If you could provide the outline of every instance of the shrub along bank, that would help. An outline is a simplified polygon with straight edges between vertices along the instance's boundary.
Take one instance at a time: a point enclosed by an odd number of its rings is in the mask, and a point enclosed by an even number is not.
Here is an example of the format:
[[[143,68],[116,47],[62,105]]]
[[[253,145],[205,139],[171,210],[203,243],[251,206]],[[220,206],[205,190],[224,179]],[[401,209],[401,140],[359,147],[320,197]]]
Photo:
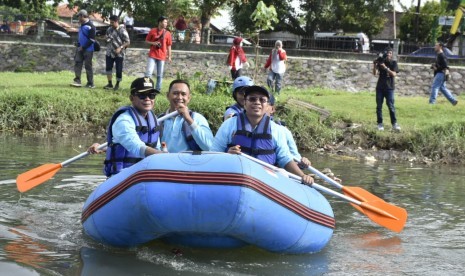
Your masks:
[[[398,121],[402,128],[402,132],[392,132],[390,128],[388,110],[384,107],[385,132],[376,131],[375,98],[374,92],[347,93],[347,92],[316,88],[305,90],[297,90],[290,88],[284,90],[277,99],[277,117],[285,121],[292,131],[301,150],[312,151],[326,151],[339,154],[363,156],[370,154],[382,159],[408,159],[440,161],[451,163],[463,163],[465,155],[465,100],[460,96],[458,106],[451,106],[442,96],[436,105],[428,105],[427,97],[396,97],[396,104]],[[70,87],[69,83],[73,78],[72,72],[58,72],[56,73],[0,73],[0,111],[0,131],[21,134],[91,135],[104,136],[107,123],[114,111],[120,106],[129,104],[129,86],[133,78],[125,77],[121,90],[116,92],[101,89],[106,83],[106,77],[95,76],[97,89],[78,88]],[[205,115],[215,133],[221,123],[224,110],[233,101],[228,87],[219,85],[211,95],[205,95],[206,83],[198,81],[199,77],[195,75],[190,81],[193,92],[190,108]],[[162,93],[156,98],[155,109],[156,114],[166,111],[168,104],[166,93],[170,79],[165,79]],[[330,112],[330,116],[320,122],[321,114],[310,109],[290,104],[290,99],[310,103]]]

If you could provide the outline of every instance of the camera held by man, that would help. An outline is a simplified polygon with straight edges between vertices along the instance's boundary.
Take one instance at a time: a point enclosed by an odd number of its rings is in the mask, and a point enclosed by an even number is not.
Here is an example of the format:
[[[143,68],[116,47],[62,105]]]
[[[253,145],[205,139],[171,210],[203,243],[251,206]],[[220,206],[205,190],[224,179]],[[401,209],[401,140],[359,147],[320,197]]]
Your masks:
[[[380,64],[384,64],[386,62],[387,58],[388,55],[386,51],[379,53],[378,56],[373,62],[379,66]]]

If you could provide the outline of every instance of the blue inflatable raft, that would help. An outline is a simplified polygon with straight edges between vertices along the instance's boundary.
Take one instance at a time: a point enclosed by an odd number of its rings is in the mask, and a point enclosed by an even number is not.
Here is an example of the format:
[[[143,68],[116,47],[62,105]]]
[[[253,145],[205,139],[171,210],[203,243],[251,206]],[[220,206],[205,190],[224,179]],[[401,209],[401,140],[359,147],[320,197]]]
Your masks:
[[[251,245],[273,252],[288,253],[306,253],[320,251],[330,240],[335,224],[333,213],[328,201],[317,190],[290,179],[285,176],[239,155],[207,152],[197,153],[186,152],[153,155],[113,176],[97,187],[87,200],[84,206],[81,218],[85,232],[96,241],[109,245],[120,247],[133,247],[157,239],[182,246],[201,247],[229,248]]]

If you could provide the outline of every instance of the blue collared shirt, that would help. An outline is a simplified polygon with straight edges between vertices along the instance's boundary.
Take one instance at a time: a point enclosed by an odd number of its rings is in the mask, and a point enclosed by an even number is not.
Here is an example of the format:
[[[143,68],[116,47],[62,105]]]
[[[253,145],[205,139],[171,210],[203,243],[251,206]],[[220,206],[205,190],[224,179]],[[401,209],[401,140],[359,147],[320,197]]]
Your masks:
[[[293,136],[291,132],[287,127],[281,125],[277,125],[281,128],[282,128],[284,133],[285,133],[287,141],[287,144],[292,155],[293,155],[294,159],[300,161],[302,157],[301,156],[298,151],[298,148],[295,141]]]
[[[166,119],[163,123],[163,136],[161,140],[162,141],[166,142],[169,153],[174,153],[191,150],[188,145],[182,131],[183,124],[185,120],[181,115],[172,118]],[[193,112],[192,115],[194,122],[190,127],[193,137],[196,142],[203,151],[209,151],[212,144],[213,138],[213,134],[205,117],[199,113]]]
[[[293,156],[291,153],[287,144],[287,140],[285,132],[278,125],[272,121],[270,121],[271,133],[273,141],[276,146],[275,150],[277,163],[280,167],[284,168],[289,162],[293,161]],[[232,141],[232,137],[237,130],[237,123],[238,117],[236,116],[224,121],[217,132],[211,147],[211,151],[222,152],[227,152],[228,146]]]
[[[113,139],[113,143],[118,143],[122,145],[126,150],[137,156],[141,158],[145,158],[145,151],[147,147],[143,141],[140,138],[136,131],[136,125],[129,111],[126,111],[120,115],[119,115],[112,126]],[[160,150],[160,143],[158,138],[156,149]]]

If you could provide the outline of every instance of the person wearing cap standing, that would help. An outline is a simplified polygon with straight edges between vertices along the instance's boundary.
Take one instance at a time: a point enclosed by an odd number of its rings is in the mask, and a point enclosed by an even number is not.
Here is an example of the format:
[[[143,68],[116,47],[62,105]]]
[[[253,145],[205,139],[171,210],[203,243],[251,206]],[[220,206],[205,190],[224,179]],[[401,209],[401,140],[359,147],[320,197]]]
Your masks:
[[[229,67],[231,74],[232,79],[234,80],[242,75],[242,71],[243,65],[247,63],[247,59],[244,51],[242,47],[242,40],[244,40],[240,37],[236,37],[233,41],[233,45],[231,47],[229,51],[229,54],[226,62]]]
[[[436,61],[431,67],[434,71],[434,76],[431,88],[431,93],[429,101],[429,104],[435,104],[438,93],[440,91],[454,107],[458,102],[446,86],[445,71],[449,69],[447,59],[443,51],[444,45],[441,41],[435,44],[434,50],[435,50],[437,54]]]
[[[244,111],[233,117],[223,122],[217,132],[210,151],[225,152],[233,154],[246,153],[258,159],[273,165],[277,164],[280,167],[288,171],[301,177],[304,183],[309,184],[313,184],[313,178],[309,175],[304,174],[295,162],[287,144],[287,139],[285,134],[281,128],[275,123],[271,119],[267,114],[269,102],[272,94],[262,86],[249,86],[244,88],[245,98]]]
[[[94,49],[94,44],[96,32],[95,26],[93,24],[91,20],[90,22],[89,16],[86,10],[80,10],[77,14],[79,21],[81,25],[79,29],[78,35],[78,39],[76,53],[74,59],[75,63],[74,67],[75,77],[71,85],[77,87],[81,87],[81,73],[83,65],[84,65],[86,72],[87,81],[86,88],[95,88],[93,78],[93,72],[92,61]]]
[[[161,89],[165,60],[168,60],[169,64],[172,60],[172,53],[171,48],[172,42],[172,38],[171,34],[166,28],[168,24],[168,19],[162,15],[158,20],[158,28],[152,28],[146,37],[146,43],[150,44],[150,50],[148,56],[148,60],[145,75],[145,77],[151,77],[156,66],[157,74],[157,78],[155,87],[159,92]]]
[[[130,44],[130,39],[128,33],[124,27],[119,25],[119,17],[116,15],[112,15],[109,17],[110,21],[110,26],[106,32],[107,45],[106,54],[106,72],[108,83],[103,89],[111,89],[115,90],[115,91],[119,89],[119,85],[122,80],[123,63],[125,54],[125,50]],[[113,65],[115,65],[116,73],[116,83],[113,87],[112,79],[112,75]]]
[[[184,80],[177,79],[172,81],[170,84],[167,96],[170,106],[166,113],[159,116],[161,116],[177,110],[179,115],[175,117],[166,119],[162,124],[161,135],[161,141],[167,143],[168,152],[175,153],[183,151],[208,151],[210,148],[214,137],[208,122],[202,114],[189,110],[188,105],[192,96],[189,83]]]
[[[232,94],[233,97],[236,102],[236,103],[232,105],[227,107],[225,112],[224,115],[224,120],[225,120],[243,111],[244,103],[244,94],[242,90],[243,87],[254,85],[254,84],[253,80],[249,77],[245,76],[241,76],[241,77],[236,78],[233,83]]]
[[[264,67],[265,71],[269,68],[269,72],[267,78],[267,84],[270,89],[279,95],[282,87],[282,83],[284,74],[286,70],[286,66],[285,62],[287,61],[287,57],[286,52],[282,47],[282,43],[279,39],[275,43],[275,47],[270,54],[266,62]]]
[[[131,105],[122,107],[115,112],[109,123],[107,131],[107,139],[108,147],[106,151],[106,158],[104,164],[104,172],[108,177],[118,173],[123,169],[131,166],[149,155],[163,153],[160,149],[159,133],[159,128],[156,117],[152,110],[154,106],[155,97],[160,92],[154,88],[154,82],[149,78],[138,78],[132,82],[131,86],[130,97]],[[88,152],[92,154],[103,152],[97,149],[99,145],[96,143],[88,148]]]

